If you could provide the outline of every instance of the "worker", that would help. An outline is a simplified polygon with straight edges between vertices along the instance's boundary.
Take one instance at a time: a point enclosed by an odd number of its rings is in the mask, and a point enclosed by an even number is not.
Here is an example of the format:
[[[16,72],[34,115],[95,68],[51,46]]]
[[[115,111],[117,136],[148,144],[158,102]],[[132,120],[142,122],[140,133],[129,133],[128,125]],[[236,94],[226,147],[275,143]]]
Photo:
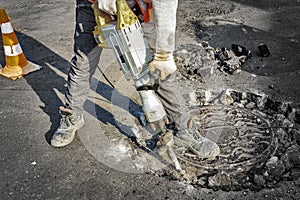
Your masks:
[[[193,136],[193,129],[188,127],[188,122],[190,119],[190,114],[180,91],[180,87],[175,74],[176,67],[173,55],[175,47],[176,12],[178,4],[178,0],[152,0],[152,4],[154,9],[154,19],[147,23],[142,23],[145,36],[150,46],[154,51],[153,61],[150,64],[151,71],[155,69],[160,70],[161,78],[160,86],[156,93],[163,105],[170,121],[175,124],[174,139],[175,144],[181,146],[185,147],[201,158],[215,158],[220,152],[218,145],[212,141],[204,137],[196,140]],[[96,24],[93,10],[91,6],[96,0],[76,0],[76,25],[74,37],[74,56],[71,61],[71,66],[68,74],[67,85],[65,96],[65,105],[59,108],[61,116],[60,125],[51,137],[51,145],[55,147],[62,147],[70,144],[73,140],[76,132],[84,125],[83,110],[83,105],[87,97],[90,86],[90,80],[98,65],[102,50],[97,44],[93,35],[93,30]],[[116,14],[116,0],[99,0],[97,3],[100,9],[109,14]],[[128,0],[127,2],[132,4],[132,0]],[[150,0],[144,0],[146,2]]]

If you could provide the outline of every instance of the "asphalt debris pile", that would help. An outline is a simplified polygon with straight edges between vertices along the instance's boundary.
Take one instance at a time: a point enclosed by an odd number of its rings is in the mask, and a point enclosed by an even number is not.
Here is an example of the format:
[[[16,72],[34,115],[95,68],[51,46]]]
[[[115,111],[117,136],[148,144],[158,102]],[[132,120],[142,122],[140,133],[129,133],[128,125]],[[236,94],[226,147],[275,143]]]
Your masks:
[[[205,42],[201,42],[203,43],[195,44],[181,45],[175,50],[174,55],[175,61],[177,65],[179,73],[182,75],[183,79],[186,79],[198,82],[199,81],[203,81],[202,76],[211,75],[215,73],[215,71],[214,70],[218,68],[217,62],[215,60],[215,49]]]
[[[218,69],[225,74],[236,74],[240,72],[241,70],[241,66],[246,60],[246,59],[251,57],[252,56],[251,51],[240,45],[234,44],[232,44],[230,49],[224,47],[222,48],[217,47],[215,51],[215,60],[217,60],[218,65]]]
[[[239,107],[254,111],[259,114],[265,119],[269,121],[269,125],[274,131],[277,142],[277,146],[276,150],[260,169],[253,169],[250,174],[252,175],[254,183],[252,187],[256,188],[267,187],[272,187],[282,180],[296,180],[300,178],[300,110],[299,105],[294,105],[290,102],[288,102],[273,100],[269,97],[267,95],[242,92],[232,91],[231,95],[234,101],[233,105]]]
[[[230,49],[224,47],[220,48],[221,47],[214,48],[210,46],[208,42],[203,41],[197,44],[190,44],[182,45],[177,48],[174,53],[176,63],[179,71],[183,78],[194,81],[203,81],[202,76],[214,75],[223,74],[230,74],[230,75],[239,73],[241,70],[241,66],[245,61],[246,59],[251,57],[251,52],[244,47],[236,44],[232,44]]]

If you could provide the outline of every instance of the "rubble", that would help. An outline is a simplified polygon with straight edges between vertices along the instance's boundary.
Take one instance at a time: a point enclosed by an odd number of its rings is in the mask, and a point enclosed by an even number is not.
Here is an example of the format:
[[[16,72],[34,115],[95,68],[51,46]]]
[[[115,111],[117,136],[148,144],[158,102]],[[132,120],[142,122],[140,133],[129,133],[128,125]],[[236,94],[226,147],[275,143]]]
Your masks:
[[[263,43],[258,45],[258,49],[260,53],[260,56],[264,57],[268,57],[270,54],[270,52],[267,45]]]
[[[174,53],[175,61],[177,65],[179,71],[183,77],[189,79],[193,81],[202,81],[202,76],[214,75],[218,74],[218,70],[219,71],[225,74],[238,74],[241,70],[241,66],[247,58],[251,57],[251,52],[243,47],[233,44],[233,50],[219,47],[215,48],[211,47],[208,42],[203,41],[198,44],[192,44],[182,45],[177,48]]]
[[[192,80],[199,82],[203,81],[202,80],[202,76],[206,76],[214,74],[216,69],[218,68],[217,63],[215,60],[214,51],[216,51],[212,47],[208,45],[209,44],[204,42],[202,43],[193,45],[189,44],[190,45],[184,45],[180,46],[175,50],[174,55],[175,61],[177,65],[178,69],[178,70],[183,77]]]
[[[270,178],[271,175],[272,179],[277,179],[281,177],[285,171],[285,167],[283,163],[277,156],[273,156],[266,162],[266,166],[265,168],[267,173]]]

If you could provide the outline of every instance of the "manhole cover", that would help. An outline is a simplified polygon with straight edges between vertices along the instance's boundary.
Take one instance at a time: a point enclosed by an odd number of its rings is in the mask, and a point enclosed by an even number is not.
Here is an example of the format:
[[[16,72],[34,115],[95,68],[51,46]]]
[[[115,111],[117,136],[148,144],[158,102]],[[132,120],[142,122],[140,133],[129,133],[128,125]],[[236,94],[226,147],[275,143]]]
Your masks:
[[[197,106],[191,109],[191,116],[198,130],[194,135],[195,138],[205,137],[210,139],[218,144],[220,148],[220,155],[213,159],[201,159],[184,148],[175,146],[174,149],[181,165],[185,172],[184,176],[174,171],[173,175],[180,180],[184,180],[195,185],[210,188],[228,190],[239,190],[244,188],[259,189],[266,187],[274,187],[280,180],[293,180],[298,177],[297,172],[300,163],[299,148],[299,128],[296,122],[299,121],[299,115],[297,109],[294,109],[289,103],[285,102],[274,101],[266,96],[250,93],[242,93],[235,91],[228,91],[221,94],[231,99],[230,104],[212,104]],[[203,97],[200,95],[199,103],[201,103]]]
[[[221,153],[217,158],[212,160],[208,159],[200,159],[194,155],[189,153],[178,147],[174,148],[179,158],[183,163],[208,170],[223,170],[229,172],[233,170],[236,174],[236,171],[243,172],[251,170],[255,166],[257,166],[265,162],[274,152],[276,150],[277,144],[274,132],[268,120],[255,111],[227,106],[205,106],[192,110],[193,121],[197,126],[200,135],[208,138],[216,142],[220,147]],[[199,139],[199,134],[194,136]]]

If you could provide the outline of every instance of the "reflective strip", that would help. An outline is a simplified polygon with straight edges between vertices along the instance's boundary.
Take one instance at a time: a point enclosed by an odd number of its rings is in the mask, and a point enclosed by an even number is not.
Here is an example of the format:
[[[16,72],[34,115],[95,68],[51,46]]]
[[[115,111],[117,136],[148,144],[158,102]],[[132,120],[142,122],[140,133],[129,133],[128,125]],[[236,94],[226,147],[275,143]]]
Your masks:
[[[22,49],[20,45],[21,44],[16,44],[18,45],[8,46],[4,46],[4,51],[6,56],[17,56],[21,54],[22,53],[23,53]]]
[[[2,23],[1,26],[1,30],[2,34],[8,34],[14,32],[13,28],[10,22],[6,22],[8,23]]]

